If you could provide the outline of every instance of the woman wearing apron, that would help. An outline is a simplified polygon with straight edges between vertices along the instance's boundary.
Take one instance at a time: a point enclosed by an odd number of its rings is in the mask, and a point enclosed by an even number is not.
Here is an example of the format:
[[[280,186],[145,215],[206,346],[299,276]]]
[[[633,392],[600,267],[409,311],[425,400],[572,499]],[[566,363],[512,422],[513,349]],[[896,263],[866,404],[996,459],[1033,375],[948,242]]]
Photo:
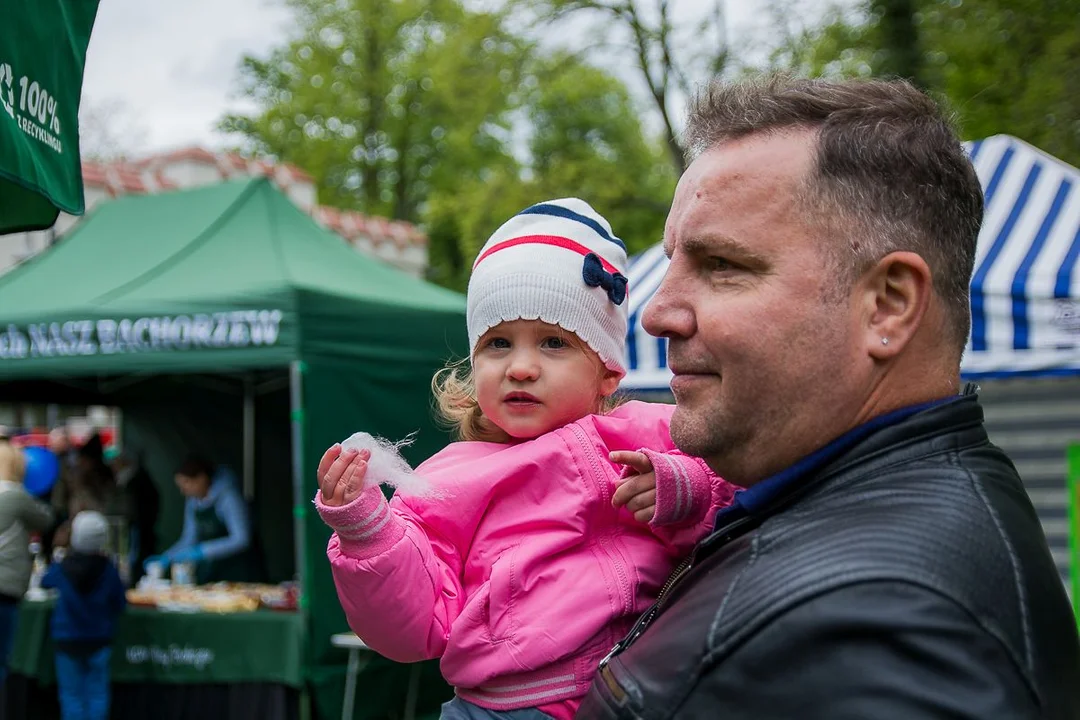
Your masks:
[[[180,539],[160,556],[148,558],[145,564],[191,562],[196,565],[196,582],[200,584],[223,581],[242,582],[259,581],[259,565],[253,546],[248,508],[232,472],[227,467],[216,467],[204,459],[192,456],[188,458],[176,472],[175,481],[185,499],[183,528]]]

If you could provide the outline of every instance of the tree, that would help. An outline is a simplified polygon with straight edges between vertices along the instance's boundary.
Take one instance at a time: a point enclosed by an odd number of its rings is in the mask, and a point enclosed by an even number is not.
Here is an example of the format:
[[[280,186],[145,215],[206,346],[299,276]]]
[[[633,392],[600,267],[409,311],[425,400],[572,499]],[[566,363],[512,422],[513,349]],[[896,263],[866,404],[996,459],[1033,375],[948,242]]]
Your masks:
[[[917,0],[913,19],[920,31],[921,79],[928,90],[947,99],[959,116],[962,132],[971,139],[1002,133],[1013,134],[1074,165],[1080,165],[1080,27],[1077,23],[1077,0]],[[800,35],[789,34],[788,41],[774,59],[776,64],[802,73],[848,76],[882,72],[881,50],[885,43],[880,17],[872,12],[872,3],[868,0],[855,12],[832,12],[825,23]]]
[[[917,85],[923,85],[923,57],[917,19],[917,10],[918,0],[871,0],[870,5],[871,14],[876,20],[881,41],[880,49],[875,55],[875,75],[892,76],[907,79]]]
[[[709,0],[707,12],[699,13],[697,22],[676,22],[677,12],[674,0],[519,0],[519,5],[533,10],[545,27],[558,27],[559,22],[582,16],[591,16],[599,20],[595,37],[613,38],[600,46],[606,51],[617,50],[631,57],[647,90],[652,105],[662,124],[669,158],[678,176],[685,170],[684,150],[678,138],[679,132],[671,104],[690,95],[696,82],[706,81],[722,73],[727,69],[731,55],[725,26],[723,0]]]
[[[966,0],[962,4],[943,1],[925,3],[922,13],[927,39],[929,85],[945,94],[958,110],[965,133],[974,138],[1009,132],[1068,162],[1080,167],[1080,27],[1077,0]]]
[[[611,75],[568,53],[552,54],[505,30],[505,15],[468,11],[456,0],[341,0],[329,6],[318,0],[290,0],[297,13],[298,37],[265,59],[245,58],[241,69],[245,91],[258,105],[255,114],[225,117],[221,127],[242,134],[249,151],[273,155],[307,169],[317,181],[320,203],[409,220],[425,226],[429,239],[429,279],[463,291],[477,250],[500,223],[529,204],[556,197],[582,196],[606,215],[633,250],[659,240],[674,179],[661,144],[647,136],[627,88]]]
[[[297,17],[300,36],[265,59],[245,56],[242,67],[244,93],[255,101],[259,111],[252,115],[231,115],[222,120],[222,129],[244,135],[249,151],[272,155],[306,168],[317,180],[321,203],[417,222],[432,183],[496,163],[510,163],[503,142],[513,104],[503,87],[515,85],[528,45],[503,31],[498,14],[468,12],[456,0],[343,0],[332,4],[317,0],[288,0]]]
[[[502,222],[528,205],[558,197],[575,196],[586,200],[611,222],[613,229],[633,254],[660,240],[675,180],[662,143],[646,138],[634,103],[625,85],[610,75],[572,55],[561,53],[551,57],[539,56],[526,72],[521,93],[524,146],[519,169],[505,168],[433,193],[427,218],[429,231],[429,254],[435,281],[463,290],[467,284],[469,264],[487,238]]]

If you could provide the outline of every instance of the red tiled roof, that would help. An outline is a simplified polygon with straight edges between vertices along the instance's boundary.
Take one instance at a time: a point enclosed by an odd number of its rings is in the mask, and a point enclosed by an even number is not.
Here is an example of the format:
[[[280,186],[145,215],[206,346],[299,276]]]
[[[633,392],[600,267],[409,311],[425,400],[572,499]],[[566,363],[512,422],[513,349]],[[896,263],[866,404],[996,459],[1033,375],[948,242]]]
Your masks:
[[[415,245],[426,245],[428,237],[413,224],[402,221],[394,221],[353,211],[347,211],[325,206],[319,206],[312,215],[318,222],[337,234],[352,242],[363,236],[375,244],[389,241],[400,247]]]
[[[262,159],[247,159],[235,153],[216,154],[201,147],[189,147],[132,161],[118,161],[110,163],[84,162],[82,168],[84,185],[102,188],[110,195],[151,193],[177,189],[177,184],[166,177],[164,171],[171,164],[187,161],[216,167],[223,178],[247,175],[268,177],[283,190],[294,184],[313,183],[313,177],[290,163],[277,163]],[[423,232],[413,224],[325,206],[317,206],[311,211],[314,219],[351,242],[363,236],[373,243],[393,242],[398,248],[413,245],[426,245],[427,239]]]

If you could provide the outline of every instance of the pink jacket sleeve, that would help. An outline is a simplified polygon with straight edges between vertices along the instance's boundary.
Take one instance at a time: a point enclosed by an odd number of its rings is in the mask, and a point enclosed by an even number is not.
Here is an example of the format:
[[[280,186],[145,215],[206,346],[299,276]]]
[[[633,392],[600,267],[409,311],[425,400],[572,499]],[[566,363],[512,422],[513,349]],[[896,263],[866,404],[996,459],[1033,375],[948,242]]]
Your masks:
[[[643,448],[639,451],[650,458],[656,478],[656,508],[654,516],[649,525],[658,536],[687,552],[709,532],[715,511],[730,504],[737,488],[713,473],[706,463],[699,458],[686,455],[676,450],[662,453]]]
[[[451,625],[463,608],[464,596],[461,581],[461,559],[453,545],[425,527],[421,519],[396,498],[388,503],[379,487],[369,487],[352,503],[339,507],[326,506],[316,494],[315,504],[324,521],[335,531],[327,550],[338,595],[351,628],[369,646],[381,655],[398,662],[411,662],[439,657],[444,653]]]

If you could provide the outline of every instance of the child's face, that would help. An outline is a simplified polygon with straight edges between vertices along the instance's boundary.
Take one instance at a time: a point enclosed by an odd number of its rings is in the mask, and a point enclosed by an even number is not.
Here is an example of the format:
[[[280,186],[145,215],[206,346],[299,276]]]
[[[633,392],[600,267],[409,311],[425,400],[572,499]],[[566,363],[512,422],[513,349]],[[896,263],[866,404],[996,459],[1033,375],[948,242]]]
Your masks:
[[[484,415],[514,439],[532,439],[597,411],[601,399],[612,394],[618,386],[619,377],[605,368],[593,351],[572,334],[558,327],[535,320],[517,320],[503,323],[485,333],[478,343],[472,360],[473,375],[478,403]]]

